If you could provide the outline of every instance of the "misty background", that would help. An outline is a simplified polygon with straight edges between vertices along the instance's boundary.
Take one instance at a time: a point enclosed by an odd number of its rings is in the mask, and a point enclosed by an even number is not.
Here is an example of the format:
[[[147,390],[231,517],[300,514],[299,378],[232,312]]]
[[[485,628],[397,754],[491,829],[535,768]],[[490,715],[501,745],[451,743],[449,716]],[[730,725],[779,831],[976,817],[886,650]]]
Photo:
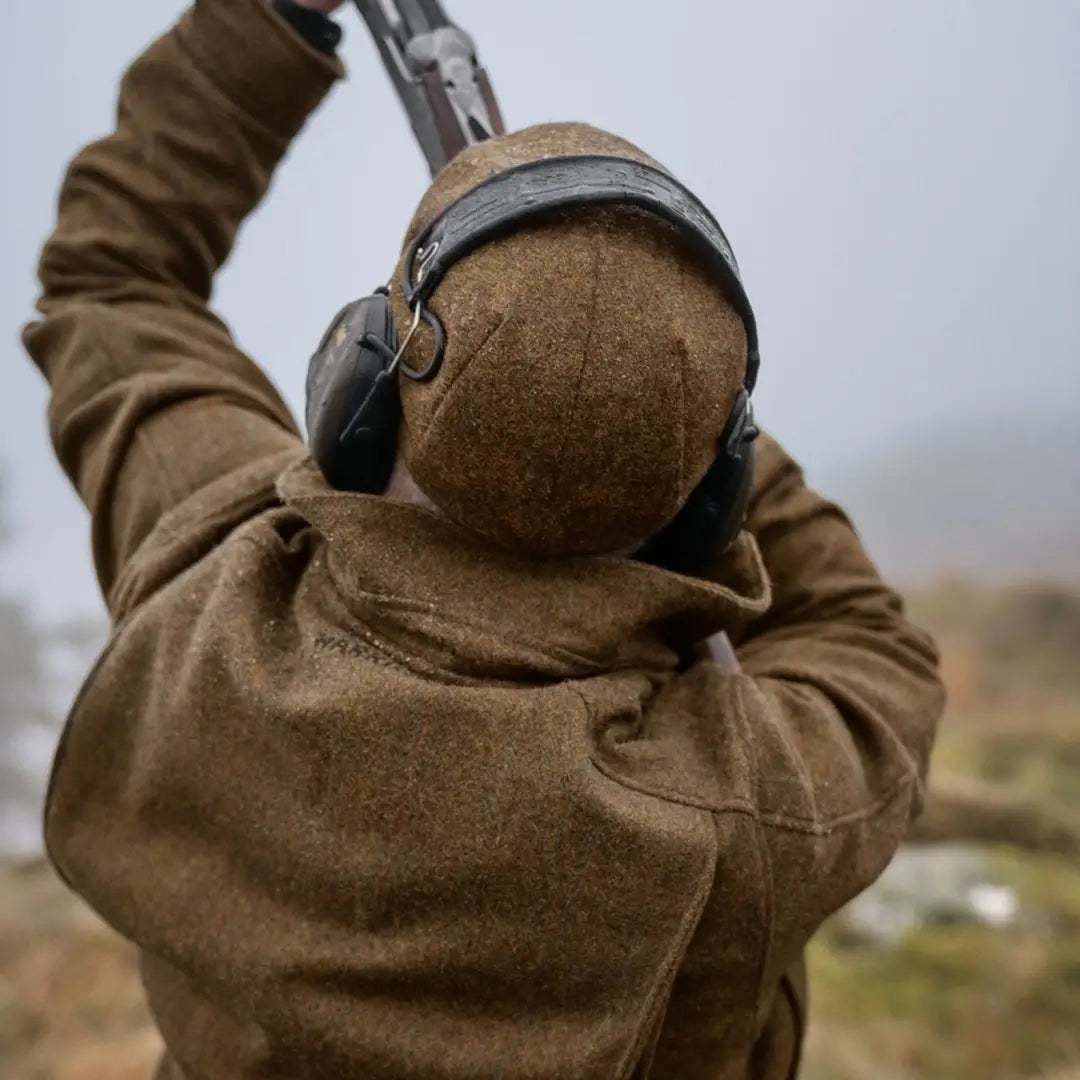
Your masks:
[[[805,464],[811,483],[844,502],[883,568],[905,586],[957,574],[1004,580],[1042,576],[1080,580],[1080,314],[1080,6],[1071,0],[846,0],[745,2],[556,0],[530,5],[481,0],[446,0],[450,14],[475,36],[511,126],[561,119],[586,120],[631,139],[656,156],[710,205],[735,246],[762,336],[758,418]],[[20,784],[38,791],[63,709],[95,649],[104,617],[90,565],[87,517],[53,459],[45,422],[46,386],[19,346],[18,329],[33,313],[36,254],[52,225],[56,193],[67,161],[85,142],[108,132],[122,67],[183,10],[175,0],[55,0],[50,5],[6,4],[0,10],[0,115],[4,153],[0,256],[0,358],[0,721],[20,720],[0,741],[4,807]],[[388,277],[409,215],[427,184],[426,168],[363,25],[351,7],[340,11],[348,75],[300,138],[218,282],[214,304],[300,415],[307,358],[333,312]],[[0,848],[37,844],[35,827],[0,815]]]

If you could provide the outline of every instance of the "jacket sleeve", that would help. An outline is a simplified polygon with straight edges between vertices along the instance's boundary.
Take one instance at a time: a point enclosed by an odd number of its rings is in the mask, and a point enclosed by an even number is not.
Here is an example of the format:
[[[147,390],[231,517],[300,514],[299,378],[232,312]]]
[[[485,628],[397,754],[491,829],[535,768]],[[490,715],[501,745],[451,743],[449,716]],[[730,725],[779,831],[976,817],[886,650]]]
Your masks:
[[[59,459],[91,513],[94,560],[100,584],[113,611],[116,580],[162,517],[232,474],[257,475],[260,461],[281,461],[281,452],[302,447],[294,421],[270,381],[234,346],[227,328],[207,309],[214,275],[230,253],[238,227],[265,194],[275,165],[342,70],[338,61],[311,48],[262,0],[198,0],[177,25],[136,60],[122,79],[115,132],[79,153],[62,183],[57,225],[40,258],[40,319],[25,328],[24,344],[51,385],[50,430]]]
[[[742,674],[733,676],[748,726],[745,738],[754,758],[755,801],[770,863],[780,880],[774,880],[777,942],[805,940],[823,919],[876,879],[892,857],[921,806],[932,744],[945,701],[932,640],[906,620],[901,598],[882,581],[843,511],[806,487],[801,471],[775,441],[762,435],[748,529],[756,537],[772,585],[773,603],[735,642]]]

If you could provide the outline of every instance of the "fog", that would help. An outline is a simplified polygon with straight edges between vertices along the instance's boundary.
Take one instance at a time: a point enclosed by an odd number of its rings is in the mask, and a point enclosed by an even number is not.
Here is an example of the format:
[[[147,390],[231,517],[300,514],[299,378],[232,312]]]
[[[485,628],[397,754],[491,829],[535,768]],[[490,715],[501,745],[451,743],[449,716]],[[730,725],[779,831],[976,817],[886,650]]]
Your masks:
[[[661,159],[710,204],[736,246],[761,329],[763,360],[758,413],[816,476],[873,455],[907,433],[974,417],[1008,424],[1047,405],[1080,402],[1080,327],[1073,294],[1080,275],[1080,7],[1065,0],[913,0],[885,5],[839,0],[810,5],[788,0],[759,4],[550,0],[542,6],[454,0],[450,12],[476,37],[512,126],[552,119],[585,119],[629,137]],[[100,610],[89,564],[86,519],[52,458],[45,426],[46,387],[17,344],[17,327],[33,313],[35,255],[53,222],[55,194],[66,162],[81,144],[109,129],[117,78],[127,61],[180,12],[174,0],[55,1],[47,6],[5,4],[0,15],[0,114],[5,148],[3,238],[0,248],[0,322],[5,328],[0,451],[13,542],[0,566],[4,582],[48,618]],[[425,168],[362,24],[351,9],[343,9],[349,75],[302,136],[220,281],[214,303],[297,408],[306,360],[329,314],[388,275],[406,221],[426,182]]]

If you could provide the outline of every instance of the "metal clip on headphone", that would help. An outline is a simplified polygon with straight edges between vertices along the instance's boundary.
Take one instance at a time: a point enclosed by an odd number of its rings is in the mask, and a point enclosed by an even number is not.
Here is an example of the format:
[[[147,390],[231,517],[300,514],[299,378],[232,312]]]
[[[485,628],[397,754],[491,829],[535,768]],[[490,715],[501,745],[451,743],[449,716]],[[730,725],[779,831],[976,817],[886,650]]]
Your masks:
[[[756,324],[730,244],[714,217],[690,191],[660,170],[625,159],[601,156],[573,156],[540,160],[497,174],[456,200],[414,240],[403,261],[402,291],[414,318],[407,337],[399,343],[386,288],[346,306],[335,318],[308,366],[306,419],[312,455],[333,487],[344,490],[379,494],[386,490],[395,461],[401,414],[398,374],[420,382],[437,377],[445,351],[445,333],[428,304],[449,268],[477,248],[557,210],[590,205],[633,205],[674,225],[711,270],[744,324],[748,346],[746,377],[718,442],[717,458],[673,521],[644,545],[637,558],[679,573],[695,574],[735,539],[744,521],[753,478],[755,427],[750,399],[760,368]],[[432,355],[420,371],[405,363],[404,352],[421,321],[431,326],[436,338]]]

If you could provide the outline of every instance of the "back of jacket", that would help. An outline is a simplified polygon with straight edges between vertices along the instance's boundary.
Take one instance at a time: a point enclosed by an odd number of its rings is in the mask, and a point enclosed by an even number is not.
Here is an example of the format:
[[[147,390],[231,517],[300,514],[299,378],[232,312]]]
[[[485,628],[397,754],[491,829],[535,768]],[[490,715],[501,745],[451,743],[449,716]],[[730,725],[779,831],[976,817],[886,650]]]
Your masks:
[[[50,418],[58,454],[92,512],[96,568],[116,624],[111,644],[75,704],[57,756],[45,823],[49,852],[66,879],[142,951],[144,983],[169,1051],[161,1073],[192,1078],[351,1076],[398,1078],[786,1077],[795,1071],[803,1021],[801,950],[822,919],[871,881],[889,860],[916,808],[941,701],[933,650],[874,572],[842,513],[806,489],[797,467],[766,437],[748,531],[705,579],[688,579],[624,559],[519,560],[418,508],[330,491],[309,463],[285,405],[206,307],[212,277],[291,139],[340,69],[305,46],[260,0],[203,0],[125,76],[118,131],[76,158],[64,186],[59,224],[42,257],[42,319],[26,330],[27,346],[54,388]],[[735,640],[741,672],[725,671],[694,646],[722,629]]]

